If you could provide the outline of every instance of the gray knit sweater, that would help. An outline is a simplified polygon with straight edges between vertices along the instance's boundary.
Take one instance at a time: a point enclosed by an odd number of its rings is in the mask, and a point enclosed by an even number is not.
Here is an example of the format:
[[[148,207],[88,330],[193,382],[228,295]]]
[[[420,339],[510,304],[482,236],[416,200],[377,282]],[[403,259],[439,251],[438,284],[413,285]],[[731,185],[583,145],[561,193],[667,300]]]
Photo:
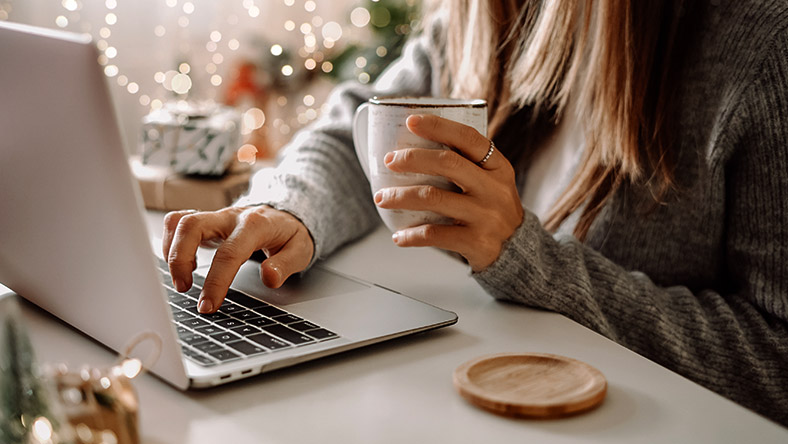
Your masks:
[[[697,26],[696,40],[690,45],[680,83],[678,197],[653,212],[640,212],[638,202],[648,198],[628,186],[620,190],[595,221],[584,244],[565,231],[547,233],[534,215],[526,211],[525,220],[505,245],[497,261],[473,277],[494,297],[556,311],[691,379],[784,425],[788,425],[788,1],[730,0],[710,6]],[[292,213],[305,222],[315,241],[315,258],[325,257],[341,245],[362,236],[379,223],[368,185],[352,147],[350,124],[355,107],[373,95],[437,95],[442,66],[439,27],[410,40],[401,58],[373,85],[344,84],[330,98],[330,111],[320,121],[295,136],[275,170],[258,173],[250,192],[240,203],[266,203]]]

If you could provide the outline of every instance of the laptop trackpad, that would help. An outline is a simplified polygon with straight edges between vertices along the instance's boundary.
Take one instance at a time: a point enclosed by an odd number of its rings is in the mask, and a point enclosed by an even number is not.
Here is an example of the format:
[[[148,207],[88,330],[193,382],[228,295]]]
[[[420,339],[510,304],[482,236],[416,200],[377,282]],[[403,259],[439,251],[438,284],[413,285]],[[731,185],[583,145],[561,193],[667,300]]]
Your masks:
[[[271,289],[264,286],[260,276],[260,262],[247,261],[240,269],[232,285],[236,289],[279,306],[284,306],[322,298],[364,290],[369,286],[324,269],[319,266],[315,266],[305,273],[292,275],[280,289]]]

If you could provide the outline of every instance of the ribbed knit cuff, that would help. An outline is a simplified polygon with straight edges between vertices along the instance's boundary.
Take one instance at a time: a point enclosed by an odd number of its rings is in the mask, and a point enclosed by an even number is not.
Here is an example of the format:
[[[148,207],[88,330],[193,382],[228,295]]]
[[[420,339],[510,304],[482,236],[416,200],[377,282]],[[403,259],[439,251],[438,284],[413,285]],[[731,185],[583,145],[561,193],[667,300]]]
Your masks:
[[[304,224],[312,240],[314,248],[312,258],[304,271],[308,270],[321,255],[321,246],[317,241],[317,237],[313,234],[319,231],[319,219],[314,210],[314,206],[303,194],[287,187],[283,178],[275,175],[275,169],[267,169],[257,172],[253,181],[253,186],[258,183],[257,189],[250,189],[249,193],[238,199],[233,205],[237,207],[257,205],[267,205],[275,209],[289,213],[295,217]]]
[[[535,305],[535,292],[531,291],[534,285],[544,281],[543,277],[538,275],[540,267],[536,266],[539,256],[539,234],[547,235],[536,216],[529,211],[525,211],[524,219],[522,223],[504,244],[498,259],[485,269],[472,275],[489,294],[495,298],[515,301],[529,305]],[[544,301],[539,301],[538,306],[544,306]]]

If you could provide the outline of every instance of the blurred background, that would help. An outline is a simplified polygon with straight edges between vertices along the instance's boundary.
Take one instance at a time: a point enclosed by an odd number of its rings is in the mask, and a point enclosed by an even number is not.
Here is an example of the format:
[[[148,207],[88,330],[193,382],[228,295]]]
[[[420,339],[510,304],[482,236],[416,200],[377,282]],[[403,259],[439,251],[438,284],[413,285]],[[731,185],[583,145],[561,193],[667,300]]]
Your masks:
[[[10,0],[0,0],[0,20],[4,20],[92,35],[100,51],[99,61],[107,78],[128,149],[132,154],[140,150],[143,117],[172,105],[199,104],[223,104],[233,107],[241,117],[242,143],[255,145],[257,159],[270,159],[295,131],[320,116],[325,98],[335,83],[346,80],[364,83],[372,82],[385,66],[398,55],[405,39],[419,24],[420,9],[419,0]]]

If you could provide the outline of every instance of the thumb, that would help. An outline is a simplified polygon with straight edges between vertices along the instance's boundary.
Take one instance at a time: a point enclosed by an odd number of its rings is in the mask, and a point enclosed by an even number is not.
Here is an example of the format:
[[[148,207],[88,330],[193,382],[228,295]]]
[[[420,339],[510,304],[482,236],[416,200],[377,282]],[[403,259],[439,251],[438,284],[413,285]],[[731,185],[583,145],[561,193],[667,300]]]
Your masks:
[[[270,288],[277,288],[281,287],[288,277],[295,273],[303,271],[309,265],[312,255],[311,242],[307,246],[301,239],[293,238],[284,245],[281,249],[262,263],[260,271],[262,280],[265,285]]]

